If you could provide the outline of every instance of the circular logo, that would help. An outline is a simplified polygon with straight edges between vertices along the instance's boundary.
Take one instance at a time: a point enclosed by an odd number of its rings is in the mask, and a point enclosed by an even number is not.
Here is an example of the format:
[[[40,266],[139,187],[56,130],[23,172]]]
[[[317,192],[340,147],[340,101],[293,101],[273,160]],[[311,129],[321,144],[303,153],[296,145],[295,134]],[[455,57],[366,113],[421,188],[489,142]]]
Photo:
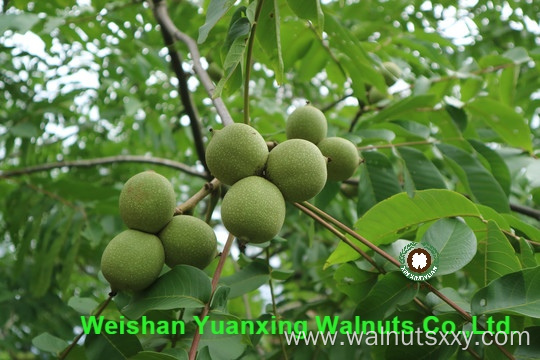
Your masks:
[[[439,258],[438,260],[439,255],[436,249],[432,245],[425,243],[419,243],[411,242],[403,248],[400,253],[399,258],[401,265],[400,269],[407,278],[416,281],[424,281],[433,277],[438,268]]]

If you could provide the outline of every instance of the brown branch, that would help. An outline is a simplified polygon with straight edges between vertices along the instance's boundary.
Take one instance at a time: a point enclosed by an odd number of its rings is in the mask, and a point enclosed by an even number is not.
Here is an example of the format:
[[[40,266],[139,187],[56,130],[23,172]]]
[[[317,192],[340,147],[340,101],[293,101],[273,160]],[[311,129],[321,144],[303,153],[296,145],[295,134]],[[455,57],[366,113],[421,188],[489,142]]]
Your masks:
[[[213,180],[207,183],[195,194],[185,202],[177,207],[175,210],[175,215],[180,215],[192,209],[203,199],[208,195],[214,191],[220,184],[218,179],[214,178]]]
[[[167,159],[155,157],[132,155],[120,155],[114,156],[83,160],[64,161],[49,163],[10,170],[0,171],[0,178],[9,178],[43,171],[47,171],[52,169],[66,167],[70,168],[75,167],[91,167],[99,165],[118,163],[146,163],[163,166],[179,170],[185,173],[202,178],[207,178],[207,172],[200,172],[189,166],[179,162]]]
[[[338,99],[322,107],[321,108],[320,110],[324,113],[325,113],[330,110],[336,106],[341,102],[354,95],[352,94],[354,93],[349,93],[344,95]]]
[[[379,272],[384,273],[384,270],[380,268],[372,258],[368,254],[353,243],[343,234],[335,229],[331,224],[326,221],[320,216],[313,211],[304,206],[307,202],[302,203],[304,204],[294,203],[294,207],[295,206],[318,222],[325,227],[340,239],[352,248],[364,258],[371,263],[373,267],[379,271]]]
[[[191,55],[193,63],[193,69],[198,76],[203,86],[213,102],[217,112],[221,119],[224,125],[230,125],[234,122],[228,110],[220,97],[214,98],[213,95],[215,87],[207,72],[202,66],[200,60],[201,56],[196,42],[190,37],[177,28],[170,18],[166,5],[163,0],[159,0],[155,2],[154,14],[157,20],[174,39],[181,41],[186,44]]]
[[[307,202],[304,202],[303,205],[340,228],[367,246],[399,268],[401,265],[397,260],[381,249],[364,238],[353,230],[322,210]],[[472,322],[472,316],[458,305],[435,288],[427,281],[423,281],[423,284],[429,288],[433,293],[456,311],[468,322]],[[514,359],[513,355],[505,348],[501,345],[497,344],[496,345],[504,355],[510,359]],[[479,326],[482,330],[486,330],[483,327]],[[352,248],[356,251],[356,247]]]
[[[154,16],[160,25],[161,33],[170,56],[171,62],[171,66],[179,82],[178,86],[181,102],[184,108],[186,114],[190,120],[190,125],[193,135],[196,152],[207,173],[210,174],[205,158],[205,151],[201,125],[197,108],[194,104],[188,88],[187,76],[182,66],[182,60],[181,56],[174,48],[174,39],[168,28],[161,23],[160,19],[154,10]],[[161,0],[154,0],[155,4]]]
[[[390,255],[375,245],[347,226],[320,209],[308,202],[303,202],[302,205],[326,220],[335,225],[339,228],[344,231],[381,256],[399,268],[401,265],[398,260],[395,259]],[[364,252],[355,245],[353,249],[363,256],[358,250]],[[349,243],[347,245],[352,246]],[[348,242],[350,241],[347,239]]]
[[[232,243],[234,239],[234,235],[229,233],[226,243],[222,252],[217,266],[212,279],[212,294],[209,301],[205,306],[200,316],[202,319],[209,314],[210,308],[210,303],[215,291],[224,266],[225,261],[228,256]],[[198,346],[199,341],[201,336],[199,329],[197,327],[189,352],[189,360],[194,360],[196,357]]]
[[[536,209],[519,204],[514,204],[510,203],[510,209],[514,211],[538,220],[540,220],[540,211]]]

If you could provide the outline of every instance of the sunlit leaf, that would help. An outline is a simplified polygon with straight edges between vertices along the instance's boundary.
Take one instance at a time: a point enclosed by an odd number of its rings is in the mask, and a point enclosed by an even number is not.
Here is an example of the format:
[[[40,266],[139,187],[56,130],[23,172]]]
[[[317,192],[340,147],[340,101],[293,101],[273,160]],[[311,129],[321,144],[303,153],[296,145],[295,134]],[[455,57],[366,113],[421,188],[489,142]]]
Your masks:
[[[447,217],[480,217],[481,215],[477,207],[469,200],[461,194],[448,190],[429,190],[417,191],[412,199],[405,193],[400,193],[380,202],[363,215],[355,224],[358,233],[372,243],[377,245],[391,242],[399,238],[401,231],[413,228],[423,223]],[[338,246],[327,260],[325,266],[341,263],[356,259],[360,256],[344,243],[340,242]],[[365,248],[358,240],[351,240],[355,245]]]

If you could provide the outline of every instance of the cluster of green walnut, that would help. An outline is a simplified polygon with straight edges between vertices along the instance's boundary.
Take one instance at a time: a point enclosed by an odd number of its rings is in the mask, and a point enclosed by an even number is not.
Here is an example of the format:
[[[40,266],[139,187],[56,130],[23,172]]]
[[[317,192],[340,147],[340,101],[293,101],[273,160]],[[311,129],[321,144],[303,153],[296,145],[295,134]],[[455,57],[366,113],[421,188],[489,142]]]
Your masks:
[[[110,284],[112,292],[122,291],[139,291],[145,289],[157,279],[165,264],[170,267],[182,264],[190,265],[203,269],[217,256],[217,241],[214,231],[207,223],[193,216],[183,215],[174,216],[176,204],[176,197],[172,184],[164,176],[152,171],[146,171],[133,176],[124,184],[119,199],[119,210],[122,220],[129,229],[120,233],[109,242],[102,255],[101,266],[103,275]]]
[[[270,240],[278,234],[284,222],[286,210],[286,202],[301,202],[311,199],[323,189],[327,181],[339,181],[346,180],[354,174],[360,160],[356,146],[346,139],[339,137],[327,137],[327,121],[325,115],[318,109],[310,105],[297,108],[288,118],[286,124],[287,140],[275,146],[269,151],[266,141],[253,127],[238,122],[215,131],[206,151],[206,162],[213,176],[230,187],[223,199],[221,207],[221,218],[226,229],[244,243],[262,243]]]

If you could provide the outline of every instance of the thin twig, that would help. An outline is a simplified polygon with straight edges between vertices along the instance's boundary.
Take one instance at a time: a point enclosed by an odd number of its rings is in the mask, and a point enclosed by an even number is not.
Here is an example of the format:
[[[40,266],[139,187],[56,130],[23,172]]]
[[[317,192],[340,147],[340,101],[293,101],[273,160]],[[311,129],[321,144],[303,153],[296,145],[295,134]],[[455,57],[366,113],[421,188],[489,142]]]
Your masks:
[[[219,180],[215,178],[213,180],[207,183],[195,194],[186,201],[178,206],[175,210],[175,215],[180,215],[192,209],[203,199],[208,195],[214,191],[220,184]]]
[[[188,174],[202,178],[207,178],[207,172],[201,172],[189,166],[179,162],[162,158],[133,155],[120,155],[116,156],[82,160],[64,161],[49,163],[11,170],[4,171],[0,171],[0,178],[6,178],[19,176],[37,172],[46,171],[57,168],[68,167],[91,167],[99,165],[118,163],[148,163],[167,167],[182,171]]]
[[[401,264],[395,259],[387,253],[361,236],[353,230],[328,214],[308,202],[304,202],[303,205],[319,215],[320,215],[351,235],[377,253],[382,256],[396,266],[401,268]],[[466,321],[471,322],[473,317],[458,305],[435,288],[427,281],[423,281],[423,284],[429,288],[434,294],[459,313]],[[504,355],[510,359],[514,359],[513,355],[505,348],[501,345],[497,344],[496,345]],[[356,248],[352,248],[356,251]],[[481,329],[485,330],[480,326]]]
[[[354,95],[352,94],[354,93],[349,93],[344,95],[338,99],[322,107],[321,108],[320,110],[324,113],[328,111],[336,106],[341,102]]]
[[[194,104],[188,87],[187,76],[182,66],[182,60],[181,56],[174,48],[174,39],[167,27],[160,23],[160,28],[164,42],[168,50],[171,61],[171,66],[179,82],[178,86],[181,102],[184,108],[184,110],[190,121],[190,125],[193,135],[196,152],[208,175],[210,172],[205,161],[205,151],[200,120],[197,108]],[[153,13],[159,23],[160,19],[155,12]],[[155,3],[161,0],[154,0]]]
[[[310,210],[331,223],[335,225],[342,230],[346,232],[357,240],[399,268],[401,265],[398,260],[395,259],[390,255],[375,245],[347,226],[320,209],[308,202],[303,202],[302,205],[306,208]],[[363,256],[364,251],[362,250],[348,239],[346,243],[350,246],[361,255]],[[354,246],[353,248],[349,243],[353,244]],[[361,254],[359,250],[363,252]]]
[[[229,233],[226,243],[222,252],[217,266],[212,279],[212,296],[209,298],[211,299],[215,292],[220,277],[224,266],[225,261],[228,256],[232,243],[234,239],[234,235]],[[189,360],[195,360],[200,339],[201,335],[199,330],[197,327],[189,352]],[[210,308],[210,299],[205,306],[200,316],[202,319],[209,314]]]
[[[263,4],[264,0],[257,0],[257,6],[255,11],[253,23],[252,25],[248,42],[247,50],[245,67],[246,71],[244,81],[244,123],[248,125],[250,124],[249,107],[249,85],[251,70],[251,64],[253,48],[258,19],[259,19]]]
[[[326,221],[320,216],[310,209],[304,206],[307,202],[302,203],[304,204],[294,203],[294,207],[295,206],[318,222],[325,227],[344,242],[352,248],[370,263],[376,269],[380,272],[384,274],[384,270],[380,268],[377,264],[366,252],[361,249],[355,244],[350,241],[346,236],[334,228],[331,224]]]
[[[266,257],[268,269],[270,273],[269,280],[269,284],[271,296],[273,311],[275,317],[279,323],[280,317],[278,313],[275,296],[274,290],[271,273],[272,272],[272,268],[270,265],[270,254],[269,247],[265,248],[266,253]],[[282,336],[278,332],[278,336],[281,346],[284,360],[288,360],[288,357],[284,342]]]
[[[61,360],[65,359],[70,352],[74,348],[85,333],[82,331],[77,336],[69,346],[59,355],[59,359]],[[110,292],[112,293],[109,293],[108,297],[102,304],[98,309],[94,315],[95,317],[99,317],[108,305],[112,299],[116,294],[115,292]]]
[[[200,60],[201,56],[196,42],[186,34],[180,31],[171,20],[164,1],[156,1],[154,12],[156,18],[161,25],[166,28],[168,33],[169,33],[177,40],[181,41],[186,44],[191,55],[193,63],[193,69],[198,76],[204,88],[212,100],[217,112],[221,119],[224,125],[230,125],[234,122],[230,114],[223,101],[220,97],[214,98],[213,95],[215,88],[211,79],[206,71],[202,66]]]

